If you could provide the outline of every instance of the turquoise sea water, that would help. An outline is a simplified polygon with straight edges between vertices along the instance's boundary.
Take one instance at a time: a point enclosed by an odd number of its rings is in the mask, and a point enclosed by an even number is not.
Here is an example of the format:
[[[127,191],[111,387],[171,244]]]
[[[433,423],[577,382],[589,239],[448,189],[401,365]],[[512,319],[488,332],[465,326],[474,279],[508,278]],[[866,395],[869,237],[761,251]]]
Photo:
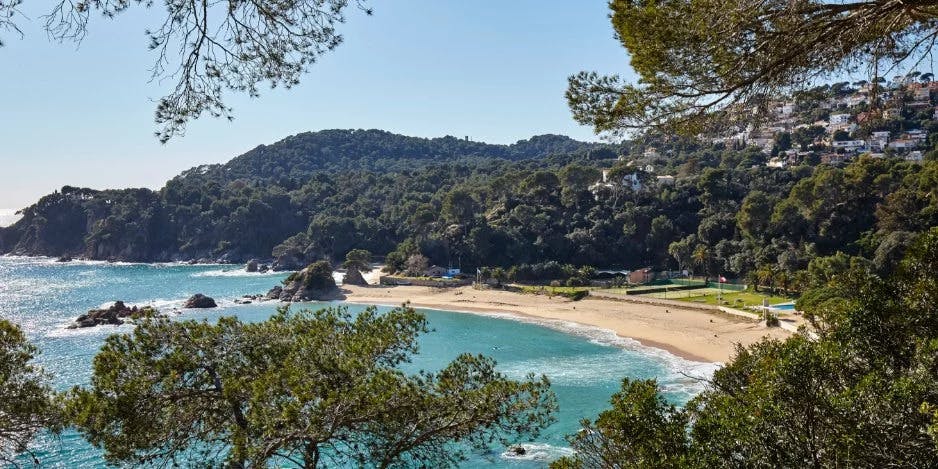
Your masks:
[[[568,452],[564,436],[577,431],[580,417],[593,417],[608,406],[608,397],[616,391],[622,378],[658,378],[670,400],[681,405],[703,388],[703,383],[686,375],[708,377],[716,365],[686,361],[661,350],[643,347],[634,341],[618,338],[610,332],[557,322],[534,323],[504,315],[477,315],[423,309],[434,331],[421,338],[421,351],[410,366],[416,369],[438,369],[461,352],[484,353],[497,359],[500,371],[520,379],[530,372],[547,374],[561,406],[555,423],[535,441],[523,442],[530,451],[522,458],[504,457],[502,447],[485,454],[475,454],[463,467],[544,467],[551,459]],[[185,310],[177,317],[215,319],[224,315],[235,315],[245,320],[262,320],[273,312],[277,304],[272,302],[236,306],[233,300],[247,294],[266,292],[287,274],[247,274],[231,266],[209,265],[194,266],[170,264],[110,264],[95,262],[56,263],[45,258],[0,257],[0,316],[20,324],[42,351],[41,364],[53,374],[58,389],[87,383],[94,354],[108,334],[131,331],[130,325],[71,330],[64,327],[80,314],[116,300],[138,305],[151,304],[166,312],[179,308],[186,297],[199,292],[214,297],[221,307],[213,310]],[[42,438],[35,446],[44,467],[103,467],[100,453],[71,431],[57,438]],[[364,306],[348,305],[354,311]]]

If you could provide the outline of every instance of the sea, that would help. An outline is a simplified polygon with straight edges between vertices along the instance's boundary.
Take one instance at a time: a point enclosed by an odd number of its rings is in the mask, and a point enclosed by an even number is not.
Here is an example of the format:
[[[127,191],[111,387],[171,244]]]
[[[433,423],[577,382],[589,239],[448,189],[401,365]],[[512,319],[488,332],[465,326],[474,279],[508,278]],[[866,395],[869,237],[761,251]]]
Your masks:
[[[609,406],[609,397],[619,389],[622,378],[657,378],[667,400],[681,406],[705,388],[705,379],[710,377],[719,364],[693,362],[600,329],[559,321],[539,321],[500,313],[476,314],[423,309],[433,331],[421,337],[419,353],[408,367],[417,370],[437,370],[463,352],[486,354],[498,361],[498,370],[520,380],[531,372],[548,376],[560,403],[555,422],[533,441],[519,441],[527,450],[524,456],[515,456],[498,447],[472,454],[462,467],[545,468],[552,459],[571,453],[566,437],[578,431],[581,418],[593,418]],[[60,263],[48,258],[4,256],[0,258],[0,316],[19,324],[41,351],[38,361],[53,377],[55,387],[62,390],[89,383],[92,359],[108,335],[131,332],[133,325],[70,329],[66,327],[79,315],[117,300],[136,305],[151,305],[178,318],[214,321],[223,316],[236,316],[247,321],[263,320],[276,310],[277,302],[263,302],[244,305],[234,302],[244,295],[263,293],[286,277],[285,273],[247,273],[240,266],[223,265],[150,264],[79,261]],[[34,442],[33,451],[40,458],[42,467],[81,468],[105,467],[100,451],[71,430],[57,436],[43,435]],[[209,310],[182,310],[184,300],[197,292],[215,298],[220,307]],[[306,303],[295,307],[321,308],[331,303]],[[359,311],[365,306],[348,303],[349,310]]]

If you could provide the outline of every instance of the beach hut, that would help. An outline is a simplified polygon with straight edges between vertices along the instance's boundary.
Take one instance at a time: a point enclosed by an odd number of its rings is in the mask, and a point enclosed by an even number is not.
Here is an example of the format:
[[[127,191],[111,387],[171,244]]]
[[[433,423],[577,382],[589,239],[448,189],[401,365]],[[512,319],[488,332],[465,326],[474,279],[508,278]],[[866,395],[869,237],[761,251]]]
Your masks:
[[[433,265],[427,269],[425,275],[428,277],[443,277],[447,273],[447,269],[436,265]]]

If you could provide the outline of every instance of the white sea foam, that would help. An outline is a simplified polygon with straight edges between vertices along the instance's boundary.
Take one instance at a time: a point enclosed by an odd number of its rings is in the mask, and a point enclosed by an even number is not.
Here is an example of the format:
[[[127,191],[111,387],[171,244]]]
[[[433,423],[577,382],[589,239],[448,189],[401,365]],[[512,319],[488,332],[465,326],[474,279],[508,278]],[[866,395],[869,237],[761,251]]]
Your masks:
[[[101,335],[105,336],[119,332],[129,332],[136,326],[128,320],[121,326],[106,325],[84,328],[68,328],[75,323],[73,319],[57,324],[44,334],[48,337],[66,337],[78,335]],[[187,311],[217,311],[236,306],[244,306],[232,300],[224,299],[220,300],[216,299],[217,307],[210,309],[187,309],[183,308],[186,299],[153,299],[136,302],[124,302],[127,307],[139,307],[150,306],[162,313],[174,313],[183,314]],[[109,301],[98,305],[97,309],[106,309],[114,305],[115,301]]]
[[[239,268],[219,269],[200,272],[190,274],[191,277],[245,277],[268,276],[284,275],[287,272],[279,272],[269,271],[261,273],[262,272],[248,272],[243,267]]]
[[[509,450],[507,450],[501,454],[502,459],[525,461],[552,461],[561,457],[573,455],[574,451],[568,447],[559,447],[544,443],[530,442],[517,445],[524,448],[525,454],[521,455]]]
[[[69,321],[58,324],[56,327],[46,330],[44,335],[51,338],[85,336],[100,336],[105,337],[117,333],[128,333],[133,331],[135,325],[130,322],[125,322],[121,325],[101,325],[92,327],[80,328],[69,328],[70,325],[74,324],[74,321]]]
[[[722,363],[692,361],[676,355],[666,350],[642,344],[634,339],[617,335],[614,331],[594,326],[585,325],[569,321],[537,318],[509,313],[481,312],[468,312],[474,314],[511,320],[542,326],[587,339],[594,344],[613,347],[633,351],[652,358],[666,367],[667,374],[658,378],[663,391],[695,395],[706,389],[708,381],[716,370],[722,367]],[[540,363],[518,363],[503,371],[521,377],[532,371],[547,374],[551,379],[573,385],[601,381],[608,378],[608,371],[616,367],[616,361],[621,357],[572,357],[566,360],[579,363],[564,363],[563,359],[549,358],[535,360]],[[606,360],[606,363],[585,363],[591,360]]]
[[[58,258],[47,256],[26,256],[5,254],[0,257],[20,263],[35,265],[76,265],[99,266],[147,266],[159,268],[166,267],[181,267],[189,266],[193,268],[211,266],[220,266],[234,267],[234,264],[208,263],[191,264],[183,261],[159,262],[150,263],[146,262],[113,261],[101,260],[94,260],[77,258],[67,262],[59,262]]]
[[[152,307],[162,312],[168,311],[174,309],[181,309],[186,299],[152,299],[138,302],[124,302],[126,306],[131,307],[137,306],[138,308],[146,306]],[[104,309],[108,308],[114,304],[114,301],[109,301],[98,306],[98,309]]]

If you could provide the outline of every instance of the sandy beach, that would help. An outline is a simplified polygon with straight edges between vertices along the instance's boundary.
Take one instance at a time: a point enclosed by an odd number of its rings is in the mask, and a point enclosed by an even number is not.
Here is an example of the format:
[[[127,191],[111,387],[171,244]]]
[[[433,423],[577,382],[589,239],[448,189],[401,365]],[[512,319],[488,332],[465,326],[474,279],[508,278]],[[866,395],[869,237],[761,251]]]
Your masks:
[[[342,287],[346,293],[348,302],[385,305],[399,305],[407,301],[416,307],[454,311],[493,313],[506,313],[543,319],[568,321],[611,330],[620,336],[636,339],[645,345],[664,349],[690,360],[712,362],[727,362],[737,344],[749,345],[764,337],[783,338],[789,335],[787,331],[777,328],[767,328],[758,322],[718,312],[709,312],[696,309],[633,303],[588,297],[580,301],[573,301],[560,297],[516,293],[498,290],[478,290],[468,287],[442,289],[416,286],[380,286],[360,287],[347,285]]]

